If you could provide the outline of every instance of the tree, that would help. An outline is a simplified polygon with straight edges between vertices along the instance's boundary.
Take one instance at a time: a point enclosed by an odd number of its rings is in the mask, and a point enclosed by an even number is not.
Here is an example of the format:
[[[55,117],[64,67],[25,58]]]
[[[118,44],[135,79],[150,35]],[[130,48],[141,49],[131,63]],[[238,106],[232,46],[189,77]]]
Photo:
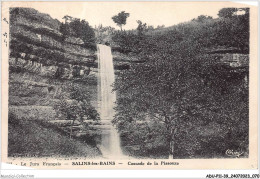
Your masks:
[[[219,45],[223,46],[240,48],[239,49],[244,52],[248,53],[249,51],[249,9],[247,8],[243,8],[239,9],[235,8],[223,8],[225,9],[221,9],[219,13],[220,17],[222,17],[219,21],[215,23],[215,31],[214,33],[215,39]],[[239,10],[245,11],[244,12],[244,14],[236,15]]]
[[[147,25],[145,22],[143,25],[142,21],[138,20],[137,21],[138,25],[137,29],[138,33],[138,35],[143,35],[146,30],[147,32]]]
[[[72,136],[72,128],[74,124],[75,120],[79,120],[79,114],[81,113],[80,106],[74,101],[70,103],[70,102],[64,99],[63,99],[57,103],[54,107],[54,110],[55,108],[58,114],[58,117],[63,117],[67,120],[71,120],[70,133],[70,139]]]
[[[231,18],[235,16],[244,15],[248,16],[249,14],[249,8],[221,8],[223,9],[219,10],[218,16],[221,18]]]
[[[84,20],[81,20],[82,28],[81,35],[80,35],[84,43],[84,44],[93,43],[95,42],[95,34],[94,29],[90,26],[88,22]]]
[[[71,29],[72,29],[75,34],[75,36],[82,39],[85,45],[86,44],[94,42],[95,38],[95,34],[93,29],[89,24],[87,21],[83,20],[80,21],[80,19],[76,19],[69,24]]]
[[[90,92],[86,89],[84,89],[84,86],[82,86],[74,84],[69,86],[70,96],[71,99],[76,100],[79,104],[83,106],[82,110],[83,112],[84,113],[80,113],[80,115],[82,121],[85,116],[87,120],[100,120],[99,114],[95,108],[91,105],[90,100],[91,100],[90,97],[91,96]]]
[[[120,28],[122,32],[122,26],[126,24],[126,19],[131,15],[129,13],[125,13],[125,11],[120,11],[122,12],[118,13],[119,14],[112,17],[112,18],[115,23],[120,27]]]
[[[152,56],[152,58],[148,51],[149,61],[143,64],[133,65],[129,71],[125,71],[121,73],[115,86],[120,95],[118,102],[117,115],[115,121],[120,122],[120,120],[145,120],[147,117],[151,119],[156,119],[163,123],[164,123],[166,131],[165,134],[166,143],[169,155],[172,158],[176,148],[176,137],[179,132],[185,128],[185,123],[187,126],[187,116],[189,116],[190,120],[199,120],[191,116],[190,111],[196,108],[194,101],[202,97],[197,90],[201,89],[199,78],[195,79],[196,73],[195,62],[191,57],[194,52],[198,53],[198,49],[193,46],[187,45],[190,43],[187,42],[184,49],[184,43],[181,47],[177,45],[167,46],[164,46],[166,50],[154,51]],[[152,39],[154,44],[158,39]]]
[[[72,136],[72,128],[76,120],[84,124],[84,120],[100,120],[99,114],[98,113],[94,107],[90,104],[90,96],[89,92],[83,89],[79,85],[73,84],[69,84],[65,86],[69,89],[70,99],[66,99],[65,96],[54,106],[54,108],[57,112],[58,117],[62,118],[61,117],[72,121],[70,127],[70,139]]]
[[[82,39],[85,45],[87,45],[95,42],[95,34],[93,29],[86,20],[82,20],[68,16],[64,16],[65,21],[66,19],[66,24],[62,23],[60,27],[60,31],[63,35],[64,38],[71,36],[73,36]]]
[[[154,30],[154,26],[150,25],[148,25],[147,30],[149,31],[152,30],[150,31]]]
[[[60,28],[60,32],[62,33],[64,40],[66,36],[67,38],[70,34],[70,32],[69,25],[67,24],[61,23]]]
[[[155,28],[157,29],[161,29],[165,28],[165,25],[160,25],[162,26],[159,25]]]
[[[219,10],[218,15],[220,17],[227,18],[231,18],[235,13],[236,12],[238,11],[238,8],[221,8],[223,9]]]
[[[212,16],[201,15],[196,18],[198,19],[193,19],[194,22],[195,20],[199,22],[204,22],[206,20],[212,20],[213,19]]]
[[[112,40],[117,43],[120,47],[121,52],[126,53],[133,52],[138,53],[140,52],[140,48],[139,46],[140,42],[142,39],[136,34],[130,31],[124,31],[122,32],[115,32],[112,37]]]

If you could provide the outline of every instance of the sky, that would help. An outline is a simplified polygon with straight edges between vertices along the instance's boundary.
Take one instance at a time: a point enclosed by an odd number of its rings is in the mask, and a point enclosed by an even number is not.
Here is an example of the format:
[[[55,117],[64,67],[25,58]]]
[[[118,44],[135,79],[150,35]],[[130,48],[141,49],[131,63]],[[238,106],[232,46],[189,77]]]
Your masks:
[[[8,2],[11,7],[30,7],[35,9],[40,12],[49,14],[53,18],[63,21],[62,18],[66,15],[87,20],[92,27],[97,26],[101,24],[104,26],[111,26],[120,29],[113,21],[111,17],[118,14],[119,12],[124,11],[131,14],[127,20],[127,24],[123,28],[128,30],[131,29],[135,29],[137,25],[136,21],[139,20],[155,27],[159,25],[171,26],[182,22],[186,22],[201,15],[207,15],[216,18],[219,10],[224,7],[242,7],[247,5],[229,2],[96,2],[91,2]]]

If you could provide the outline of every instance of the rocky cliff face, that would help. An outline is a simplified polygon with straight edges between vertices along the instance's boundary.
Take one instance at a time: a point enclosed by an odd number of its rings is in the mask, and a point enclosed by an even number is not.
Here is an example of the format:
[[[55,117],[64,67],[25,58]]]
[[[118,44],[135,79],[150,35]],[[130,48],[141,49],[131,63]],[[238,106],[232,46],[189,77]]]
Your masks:
[[[73,122],[68,121],[68,125],[61,125],[61,121],[66,119],[58,115],[57,110],[55,107],[63,98],[67,101],[76,101],[70,96],[73,92],[71,87],[73,86],[82,90],[86,97],[90,106],[97,107],[97,64],[96,49],[92,47],[86,48],[82,39],[71,36],[64,36],[60,31],[61,22],[55,19],[51,18],[48,14],[44,14],[30,8],[14,8],[10,10],[10,36],[9,59],[9,116],[16,115],[20,121],[43,121],[44,125],[59,128],[67,134],[71,132],[70,124]],[[94,144],[98,139],[96,129],[91,130],[88,128],[87,132],[83,133],[86,127],[82,124],[75,123],[72,134],[76,138]],[[26,138],[26,135],[21,137]]]
[[[10,32],[11,36],[10,49],[10,66],[13,68],[17,68],[32,72],[36,72],[40,75],[52,77],[56,76],[62,78],[69,79],[73,77],[73,73],[77,76],[83,76],[89,73],[92,67],[96,67],[96,56],[94,50],[84,48],[82,45],[81,39],[73,38],[63,38],[62,34],[59,31],[60,22],[51,18],[49,15],[40,13],[34,9],[24,8],[15,8],[10,11],[11,19]]]
[[[92,47],[86,48],[82,39],[71,36],[64,36],[60,31],[61,22],[52,18],[48,14],[44,14],[30,8],[14,8],[10,10],[10,31],[9,72],[9,112],[13,113],[22,118],[30,120],[35,120],[48,121],[51,125],[55,125],[59,128],[66,132],[70,132],[70,125],[73,121],[65,121],[63,125],[62,119],[58,117],[54,107],[60,100],[66,98],[69,102],[71,92],[67,85],[71,83],[75,86],[80,86],[81,89],[87,90],[90,97],[91,105],[97,108],[97,75],[98,69],[96,49]],[[75,122],[73,128],[73,133],[74,137],[84,138],[85,141],[99,141],[103,126],[98,122],[88,121],[87,128],[82,125]],[[115,69],[119,70],[128,68],[132,60],[125,55],[116,51],[113,51]]]
[[[84,47],[81,39],[73,37],[64,37],[60,30],[61,22],[52,18],[47,14],[41,13],[34,9],[28,8],[12,8],[10,11],[10,36],[11,34],[9,53],[9,108],[12,112],[13,107],[17,112],[18,106],[36,106],[33,108],[39,108],[39,112],[43,106],[49,106],[51,111],[53,105],[60,97],[61,92],[67,94],[66,87],[63,86],[68,82],[86,84],[86,88],[89,88],[92,93],[92,101],[95,101],[96,91],[96,71],[97,65],[96,50],[94,49]],[[23,107],[20,107],[19,109],[23,111]],[[29,114],[30,110],[26,112]]]

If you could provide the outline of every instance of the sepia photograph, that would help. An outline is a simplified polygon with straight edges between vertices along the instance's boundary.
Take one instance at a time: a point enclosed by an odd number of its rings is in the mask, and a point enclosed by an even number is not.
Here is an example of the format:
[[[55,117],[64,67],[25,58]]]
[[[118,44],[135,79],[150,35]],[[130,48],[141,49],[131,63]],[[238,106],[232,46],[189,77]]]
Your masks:
[[[5,2],[2,7],[2,35],[2,49],[5,53],[2,63],[2,85],[7,84],[2,93],[3,98],[2,105],[2,137],[5,136],[2,146],[6,161],[27,161],[26,167],[64,167],[68,166],[91,167],[123,166],[127,168],[150,164],[142,161],[151,160],[154,166],[157,160],[161,167],[177,166],[188,160],[234,160],[243,168],[242,161],[250,161],[245,167],[257,168],[257,91],[257,43],[251,39],[257,39],[257,8],[245,4],[228,2],[30,2]],[[224,167],[236,168],[236,165],[228,165]]]

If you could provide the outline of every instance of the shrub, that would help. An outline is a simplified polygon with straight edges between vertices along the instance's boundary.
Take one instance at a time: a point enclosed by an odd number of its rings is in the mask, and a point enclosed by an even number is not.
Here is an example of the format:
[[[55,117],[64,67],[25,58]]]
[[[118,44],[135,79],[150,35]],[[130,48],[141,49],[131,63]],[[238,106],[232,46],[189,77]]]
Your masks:
[[[67,23],[62,23],[60,27],[60,32],[63,34],[64,38],[69,36],[73,36],[82,39],[84,43],[84,46],[88,47],[88,46],[92,47],[92,45],[95,41],[95,35],[94,30],[89,24],[87,21],[74,18],[71,22]]]

